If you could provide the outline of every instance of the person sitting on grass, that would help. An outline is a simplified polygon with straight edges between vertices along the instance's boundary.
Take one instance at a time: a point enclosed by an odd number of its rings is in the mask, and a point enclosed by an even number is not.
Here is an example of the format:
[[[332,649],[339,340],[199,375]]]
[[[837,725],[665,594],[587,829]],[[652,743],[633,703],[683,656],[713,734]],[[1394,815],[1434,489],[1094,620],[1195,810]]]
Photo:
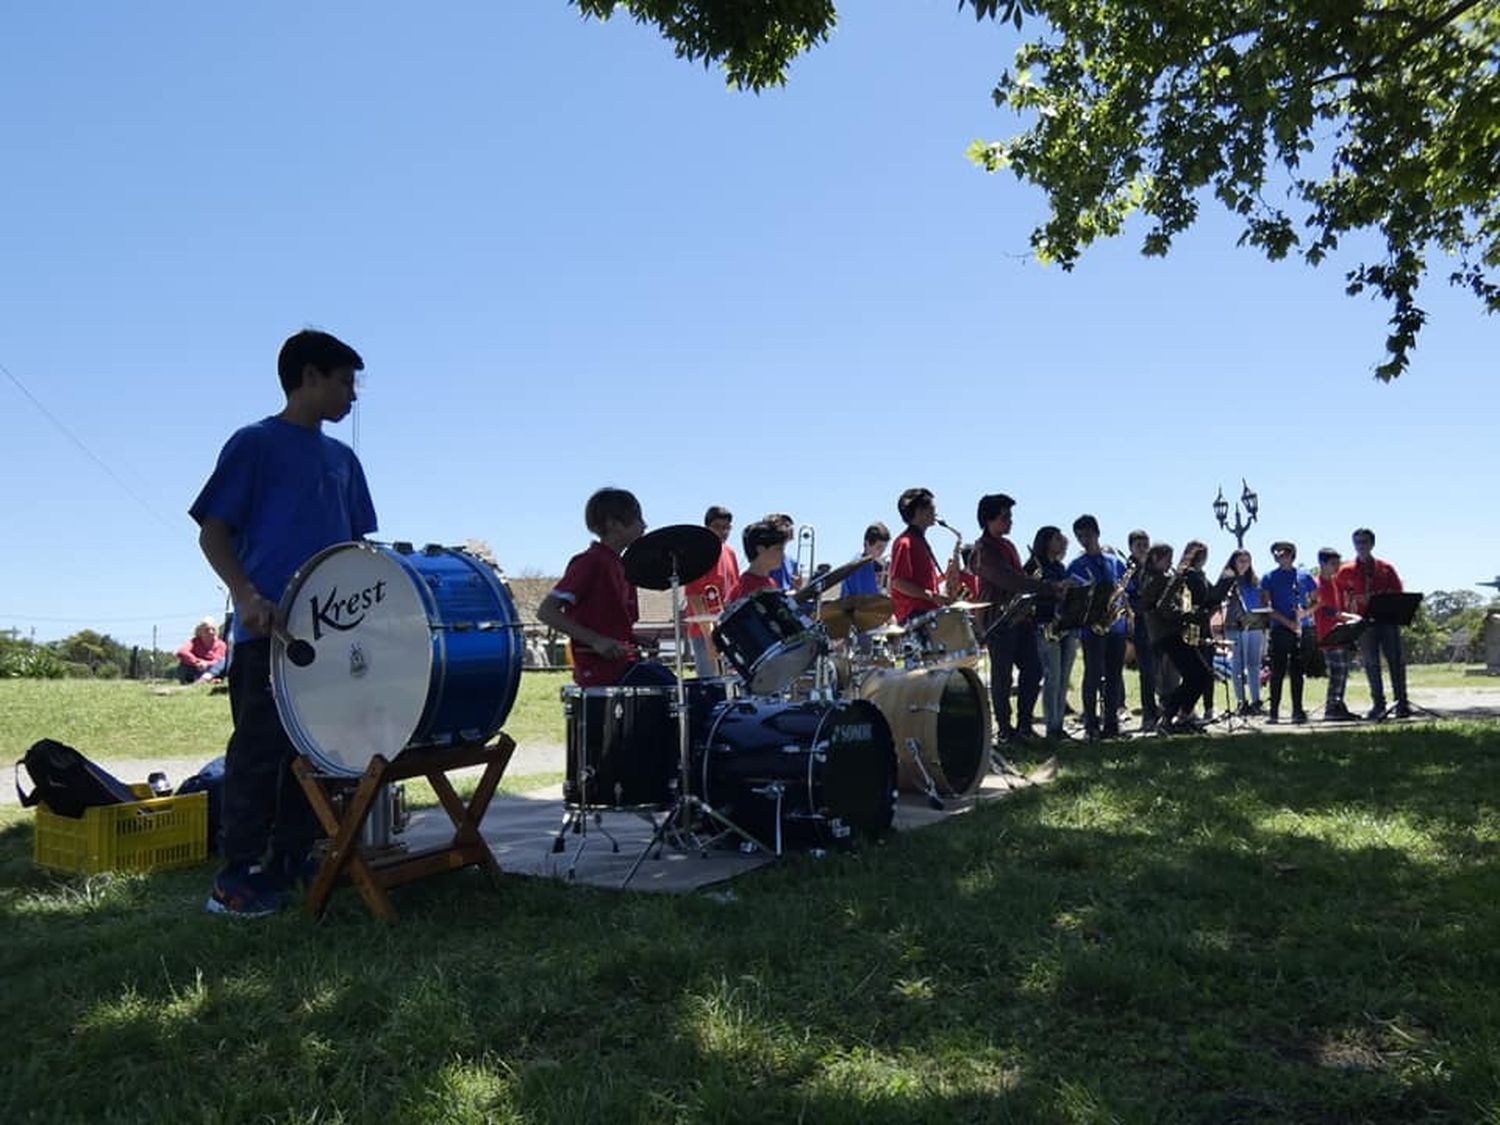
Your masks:
[[[228,649],[224,640],[220,637],[216,623],[210,618],[204,618],[195,628],[192,636],[176,653],[179,662],[178,677],[185,684],[213,682],[222,678],[227,664]]]

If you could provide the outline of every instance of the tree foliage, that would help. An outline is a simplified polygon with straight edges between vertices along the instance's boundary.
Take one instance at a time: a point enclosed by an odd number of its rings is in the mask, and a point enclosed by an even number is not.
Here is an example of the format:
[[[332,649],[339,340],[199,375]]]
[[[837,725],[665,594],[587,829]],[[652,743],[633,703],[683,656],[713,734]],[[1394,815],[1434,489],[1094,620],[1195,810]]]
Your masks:
[[[1348,239],[1375,249],[1344,276],[1350,296],[1370,291],[1391,304],[1390,329],[1376,375],[1387,381],[1405,372],[1426,316],[1416,297],[1429,269],[1443,269],[1450,283],[1470,290],[1488,312],[1500,311],[1500,213],[1500,5],[1494,0],[1254,0],[1239,4],[1200,0],[957,0],[976,17],[1036,29],[992,91],[994,101],[1031,121],[1022,133],[1004,141],[974,143],[969,155],[991,172],[1006,168],[1046,192],[1051,214],[1030,236],[1037,255],[1070,270],[1091,242],[1119,234],[1136,211],[1148,221],[1142,252],[1162,256],[1197,219],[1203,204],[1215,200],[1242,222],[1241,242],[1276,260],[1295,255],[1316,266]],[[828,0],[571,0],[586,14],[605,19],[619,7],[656,26],[684,58],[723,64],[732,85],[753,90],[781,83],[794,56],[827,38],[837,15]]]

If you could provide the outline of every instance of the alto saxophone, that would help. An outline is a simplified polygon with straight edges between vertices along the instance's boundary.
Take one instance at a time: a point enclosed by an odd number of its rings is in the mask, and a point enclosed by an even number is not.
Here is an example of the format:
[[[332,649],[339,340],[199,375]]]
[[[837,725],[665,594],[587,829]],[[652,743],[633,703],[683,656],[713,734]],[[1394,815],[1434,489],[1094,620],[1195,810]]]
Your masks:
[[[1128,605],[1125,595],[1126,588],[1133,577],[1138,566],[1138,560],[1132,556],[1120,578],[1114,586],[1108,605],[1110,609],[1105,620],[1092,626],[1093,631],[1100,636],[1107,635],[1128,610]]]
[[[1194,606],[1192,592],[1186,581],[1187,571],[1184,567],[1174,572],[1156,604],[1158,611],[1176,616],[1180,623],[1180,635],[1183,642],[1190,647],[1196,648],[1201,642],[1201,629],[1194,615]]]

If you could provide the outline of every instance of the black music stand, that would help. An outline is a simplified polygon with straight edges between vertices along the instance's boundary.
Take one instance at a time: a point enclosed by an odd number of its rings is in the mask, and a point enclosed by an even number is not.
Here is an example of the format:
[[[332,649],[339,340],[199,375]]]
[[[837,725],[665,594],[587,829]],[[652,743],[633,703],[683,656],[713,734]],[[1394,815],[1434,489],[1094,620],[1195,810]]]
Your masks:
[[[1088,585],[1069,585],[1058,598],[1055,625],[1056,632],[1060,633],[1101,623],[1107,611],[1113,587],[1099,583]]]
[[[1425,595],[1419,592],[1393,592],[1372,595],[1369,599],[1366,617],[1370,624],[1392,624],[1402,628],[1410,625],[1417,609]],[[1409,713],[1419,713],[1431,719],[1438,719],[1442,716],[1420,705],[1411,703],[1409,696],[1405,702]],[[1382,712],[1379,722],[1389,718],[1403,701],[1394,701]],[[1406,664],[1403,647],[1402,662]],[[1407,669],[1403,666],[1403,676]]]

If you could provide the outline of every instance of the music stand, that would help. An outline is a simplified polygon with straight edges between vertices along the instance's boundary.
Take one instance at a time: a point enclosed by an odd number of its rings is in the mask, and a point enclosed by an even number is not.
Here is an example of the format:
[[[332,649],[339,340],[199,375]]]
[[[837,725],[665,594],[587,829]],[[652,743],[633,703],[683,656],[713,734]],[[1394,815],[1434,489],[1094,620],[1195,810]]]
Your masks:
[[[1372,595],[1369,599],[1366,617],[1369,623],[1395,625],[1399,627],[1410,626],[1417,609],[1425,595],[1419,592],[1391,592]],[[1410,713],[1419,713],[1431,719],[1437,719],[1441,717],[1429,709],[1417,704],[1412,704],[1409,698],[1404,701]],[[1403,701],[1394,701],[1381,713],[1380,722],[1390,717]],[[1405,665],[1404,649],[1401,662]],[[1403,678],[1407,670],[1403,666]],[[1381,657],[1377,651],[1376,661]]]
[[[1055,626],[1057,633],[1093,625],[1100,622],[1107,611],[1113,587],[1104,584],[1068,585],[1058,599]],[[1102,597],[1096,597],[1096,591],[1103,591]]]

